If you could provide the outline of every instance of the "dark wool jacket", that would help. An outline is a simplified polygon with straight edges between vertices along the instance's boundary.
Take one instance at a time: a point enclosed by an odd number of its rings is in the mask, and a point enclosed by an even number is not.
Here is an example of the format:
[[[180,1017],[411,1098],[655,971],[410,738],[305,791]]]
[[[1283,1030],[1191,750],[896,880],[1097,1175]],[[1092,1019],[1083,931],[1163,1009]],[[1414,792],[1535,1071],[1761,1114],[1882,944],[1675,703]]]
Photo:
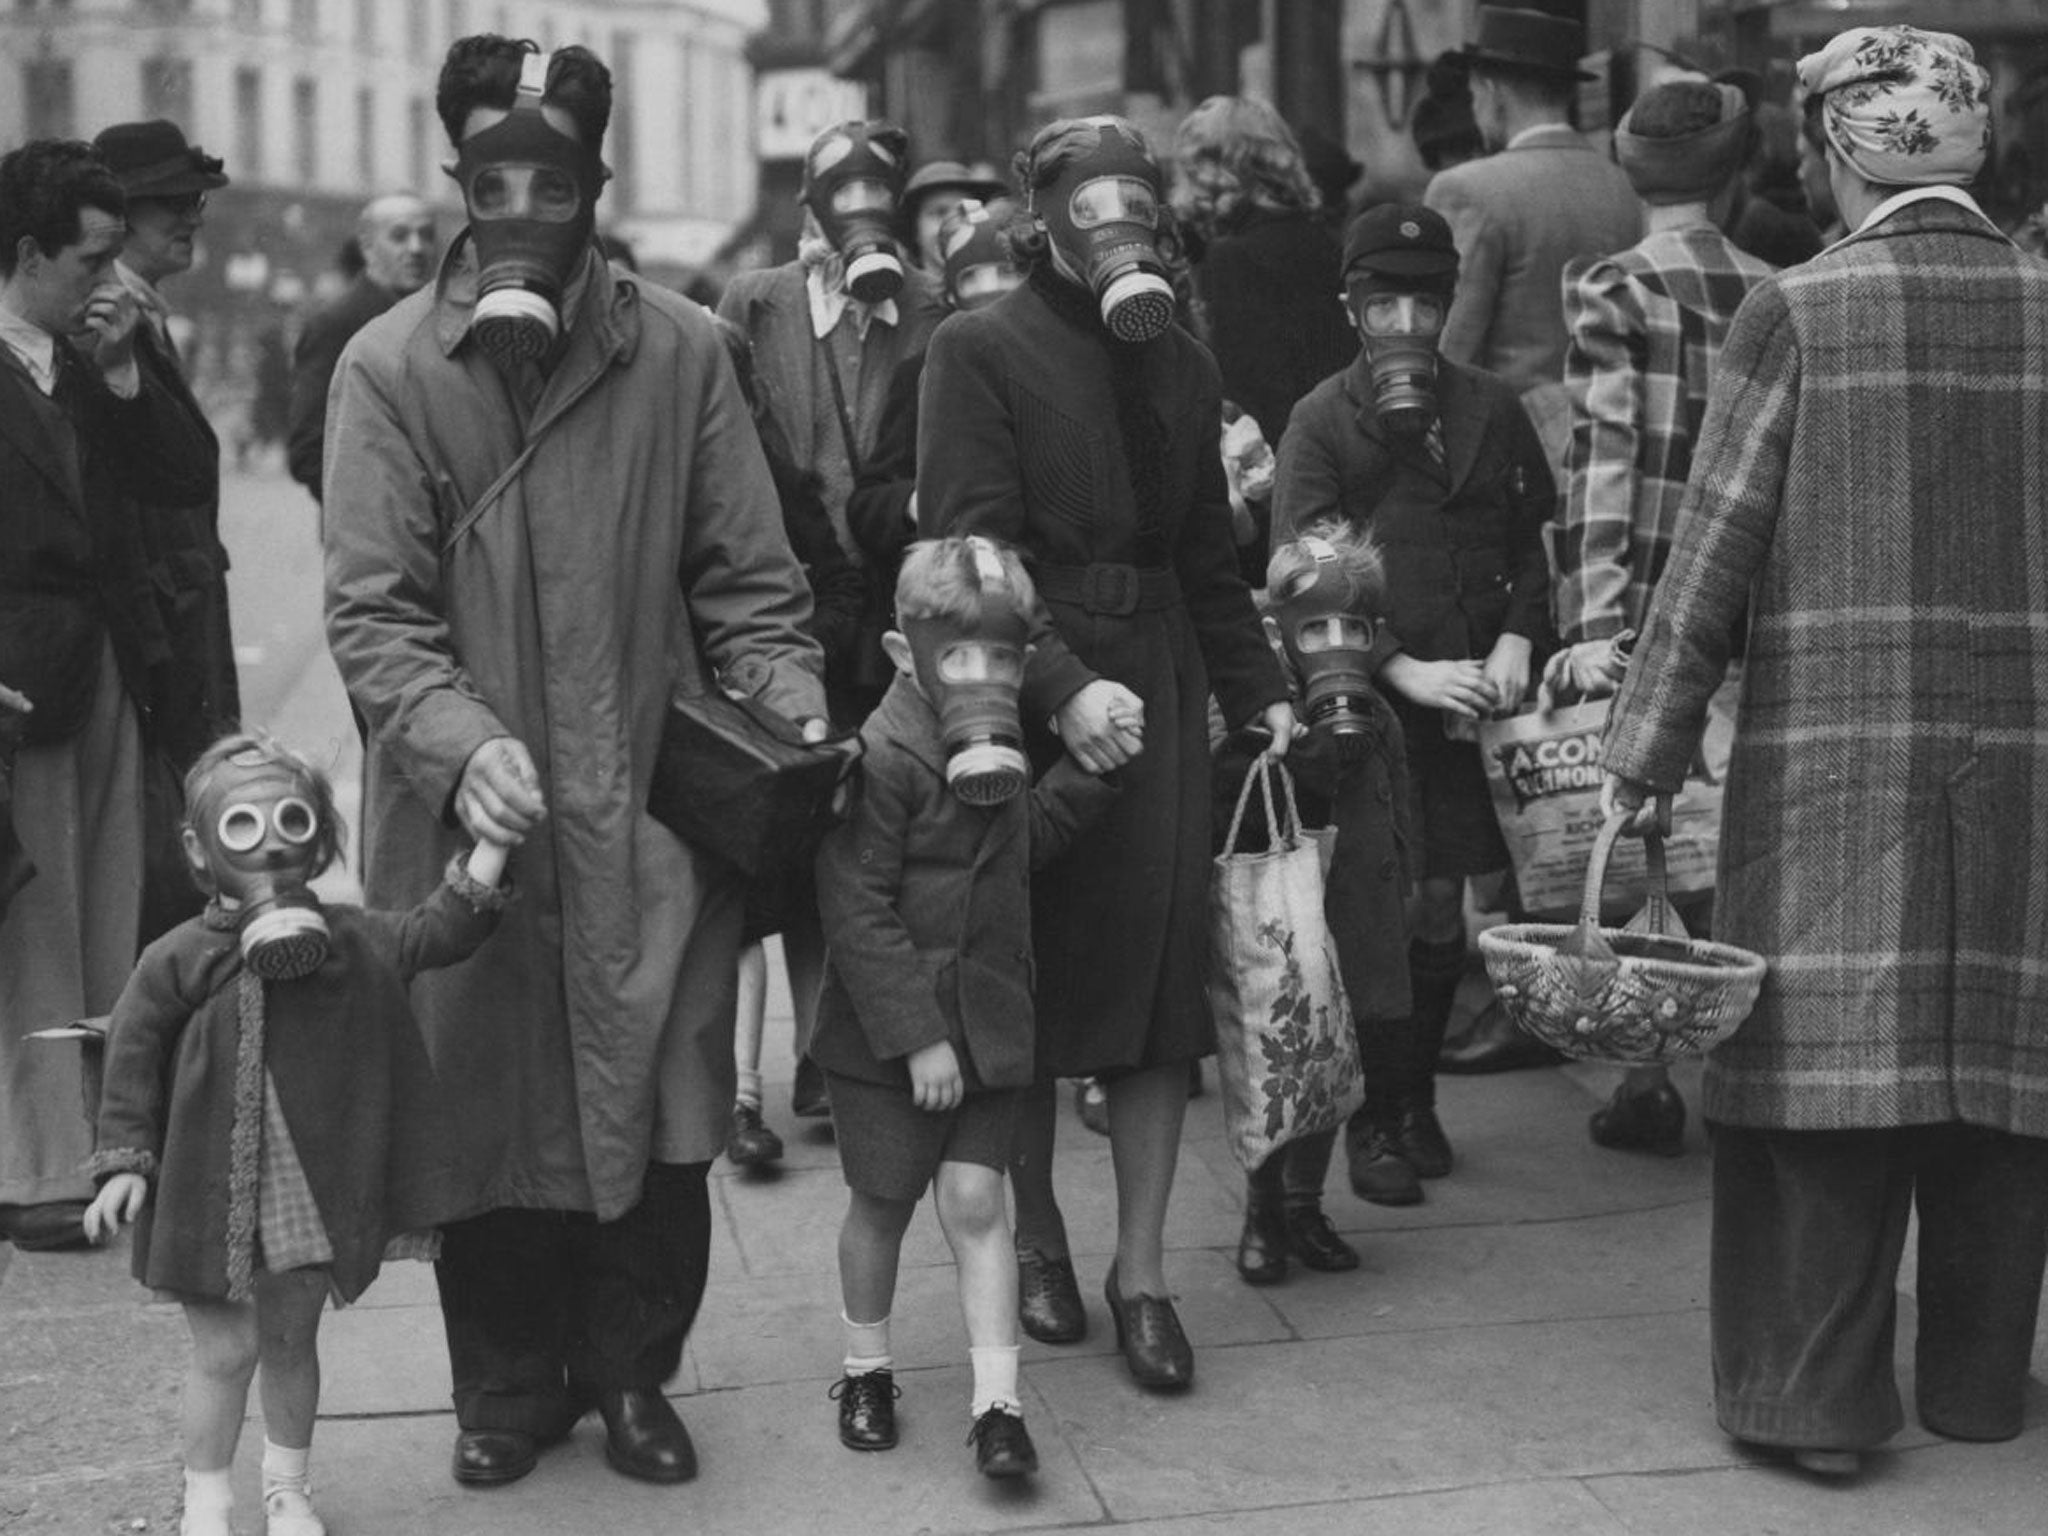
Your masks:
[[[287,461],[290,474],[319,501],[323,496],[324,453],[328,394],[342,351],[358,330],[393,306],[401,296],[361,275],[342,295],[307,319],[294,350],[290,397],[287,413]]]
[[[826,837],[817,864],[819,902],[830,947],[825,986],[806,1051],[827,1071],[909,1089],[907,1055],[944,1039],[954,1043],[969,1088],[1022,1088],[1035,1078],[1029,873],[1054,857],[1115,799],[1116,789],[1063,756],[1031,789],[994,808],[967,805],[946,787],[946,750],[933,708],[909,679],[900,676],[861,730],[864,752],[861,790],[848,821]]]
[[[1351,368],[1319,385],[1297,407],[1279,449],[1273,502],[1275,543],[1294,538],[1319,518],[1335,515],[1372,534],[1387,558],[1387,616],[1376,637],[1372,663],[1376,669],[1398,650],[1422,660],[1483,658],[1504,632],[1531,639],[1538,669],[1550,640],[1549,571],[1542,530],[1557,508],[1554,479],[1529,418],[1506,383],[1492,375],[1441,359],[1436,383],[1448,464],[1439,466],[1421,444],[1387,432],[1376,418],[1369,368],[1361,354]]]
[[[982,533],[1019,546],[1051,614],[1026,672],[1023,702],[1028,731],[1096,676],[1122,682],[1144,702],[1144,751],[1119,772],[1124,792],[1114,809],[1033,884],[1041,1071],[1052,1076],[1195,1059],[1214,1044],[1206,993],[1210,764],[1206,708],[1213,691],[1229,726],[1241,726],[1288,693],[1237,568],[1219,444],[1221,397],[1213,359],[1181,329],[1114,355],[1088,299],[1067,295],[1043,272],[986,308],[949,317],[932,337],[922,397],[918,466],[920,532],[927,535]],[[1153,444],[1134,466],[1128,433]],[[1152,494],[1141,498],[1134,468]]]
[[[341,1301],[353,1301],[375,1279],[388,1238],[474,1213],[475,1185],[449,1154],[447,1107],[407,1000],[406,984],[421,971],[454,964],[476,951],[496,925],[498,898],[451,868],[450,883],[404,914],[326,906],[331,948],[319,970],[294,981],[263,983],[261,1056],[250,1055],[237,1001],[244,969],[236,930],[204,916],[184,923],[146,948],[112,1015],[92,1171],[101,1181],[117,1172],[140,1172],[151,1180],[151,1196],[135,1232],[133,1270],[142,1283],[189,1298],[244,1296],[252,1266],[263,1071],[273,1080],[292,1141],[334,1252],[333,1286]],[[256,1075],[256,1135],[246,1121],[251,1075]]]

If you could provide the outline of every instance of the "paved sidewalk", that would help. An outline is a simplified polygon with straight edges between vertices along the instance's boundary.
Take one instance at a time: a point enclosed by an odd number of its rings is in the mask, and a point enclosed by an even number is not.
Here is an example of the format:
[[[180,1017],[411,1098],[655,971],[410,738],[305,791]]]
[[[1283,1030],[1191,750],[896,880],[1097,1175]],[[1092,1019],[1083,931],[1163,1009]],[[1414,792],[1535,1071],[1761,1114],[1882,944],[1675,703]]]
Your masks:
[[[1090,1527],[1172,1536],[1228,1532],[1254,1536],[1689,1533],[2007,1533],[2040,1536],[2048,1519],[2048,1346],[2037,1350],[2031,1432],[2007,1446],[1952,1445],[1911,1428],[1848,1489],[1747,1459],[1712,1423],[1705,1316],[1706,1158],[1698,1136],[1677,1162],[1599,1152],[1585,1140],[1584,1117],[1607,1080],[1590,1068],[1445,1082],[1443,1114],[1461,1165],[1408,1212],[1363,1205],[1334,1176],[1329,1211],[1366,1257],[1361,1272],[1245,1288],[1230,1264],[1242,1205],[1213,1092],[1192,1105],[1168,1234],[1182,1314],[1199,1353],[1196,1387],[1177,1401],[1136,1390],[1115,1355],[1099,1289],[1112,1234],[1108,1147],[1063,1113],[1059,1177],[1090,1313],[1091,1338],[1070,1350],[1025,1344],[1025,1391],[1044,1470],[1021,1489],[977,1479],[965,1443],[968,1378],[950,1265],[934,1219],[922,1214],[908,1241],[896,1315],[903,1444],[887,1455],[843,1451],[825,1392],[841,1355],[833,1244],[844,1194],[829,1139],[787,1118],[787,1056],[772,1061],[771,1117],[792,1141],[786,1173],[763,1181],[716,1169],[718,1233],[705,1305],[674,1393],[701,1451],[703,1475],[681,1489],[634,1484],[607,1470],[595,1418],[517,1486],[463,1491],[445,1472],[454,1429],[431,1275],[423,1265],[392,1266],[360,1306],[328,1318],[322,1341],[326,1380],[314,1459],[320,1506],[336,1536],[515,1536],[1046,1531]],[[161,1533],[176,1530],[176,1404],[186,1336],[176,1309],[144,1305],[121,1253],[18,1257],[0,1271],[0,1532]],[[237,1475],[245,1529],[255,1533],[260,1424],[253,1407]],[[1901,1372],[1910,1371],[1911,1271],[1901,1312]],[[769,1028],[786,1053],[786,1013]]]

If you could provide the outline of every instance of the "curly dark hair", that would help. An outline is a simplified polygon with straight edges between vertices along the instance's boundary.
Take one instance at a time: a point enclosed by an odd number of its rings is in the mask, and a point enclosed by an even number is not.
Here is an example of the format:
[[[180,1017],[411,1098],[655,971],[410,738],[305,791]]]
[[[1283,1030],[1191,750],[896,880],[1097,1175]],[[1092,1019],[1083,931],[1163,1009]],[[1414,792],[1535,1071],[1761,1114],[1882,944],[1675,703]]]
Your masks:
[[[436,109],[451,143],[459,145],[470,113],[480,106],[509,111],[515,104],[525,56],[543,51],[535,41],[482,33],[451,44],[437,82]],[[584,147],[596,153],[601,148],[612,108],[612,79],[610,71],[592,52],[578,45],[558,49],[549,60],[542,101],[569,113]]]
[[[17,265],[20,241],[29,238],[48,256],[82,239],[81,211],[89,206],[116,217],[126,216],[125,193],[97,149],[82,140],[42,139],[29,142],[0,158],[0,276],[12,277]]]

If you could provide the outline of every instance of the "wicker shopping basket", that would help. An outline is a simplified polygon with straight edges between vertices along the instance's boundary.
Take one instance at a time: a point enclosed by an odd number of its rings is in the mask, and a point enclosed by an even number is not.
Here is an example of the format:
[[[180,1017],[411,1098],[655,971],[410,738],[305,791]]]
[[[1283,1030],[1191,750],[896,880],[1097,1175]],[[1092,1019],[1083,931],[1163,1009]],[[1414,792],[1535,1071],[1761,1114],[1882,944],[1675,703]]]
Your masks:
[[[1607,863],[1627,818],[1615,815],[1602,827],[1589,860],[1578,925],[1510,924],[1482,933],[1479,945],[1498,1000],[1519,1026],[1570,1057],[1633,1065],[1659,1063],[1704,1052],[1732,1034],[1753,1008],[1767,967],[1763,956],[1731,945],[1691,939],[1671,909],[1666,884],[1662,834],[1653,830],[1645,839],[1650,893],[1642,917],[1625,929],[1601,928],[1598,922]]]

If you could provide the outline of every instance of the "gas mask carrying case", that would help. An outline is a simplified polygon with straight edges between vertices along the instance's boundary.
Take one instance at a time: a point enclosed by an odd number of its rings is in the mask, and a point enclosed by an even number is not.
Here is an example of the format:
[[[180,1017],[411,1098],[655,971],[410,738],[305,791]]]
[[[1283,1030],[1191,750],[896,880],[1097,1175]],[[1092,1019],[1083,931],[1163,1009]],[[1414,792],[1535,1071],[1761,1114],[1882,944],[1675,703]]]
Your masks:
[[[648,812],[695,849],[716,856],[757,882],[775,877],[812,857],[822,836],[841,818],[860,754],[859,736],[849,734],[814,745],[804,742],[799,728],[756,700],[715,691],[672,696],[648,794]]]

